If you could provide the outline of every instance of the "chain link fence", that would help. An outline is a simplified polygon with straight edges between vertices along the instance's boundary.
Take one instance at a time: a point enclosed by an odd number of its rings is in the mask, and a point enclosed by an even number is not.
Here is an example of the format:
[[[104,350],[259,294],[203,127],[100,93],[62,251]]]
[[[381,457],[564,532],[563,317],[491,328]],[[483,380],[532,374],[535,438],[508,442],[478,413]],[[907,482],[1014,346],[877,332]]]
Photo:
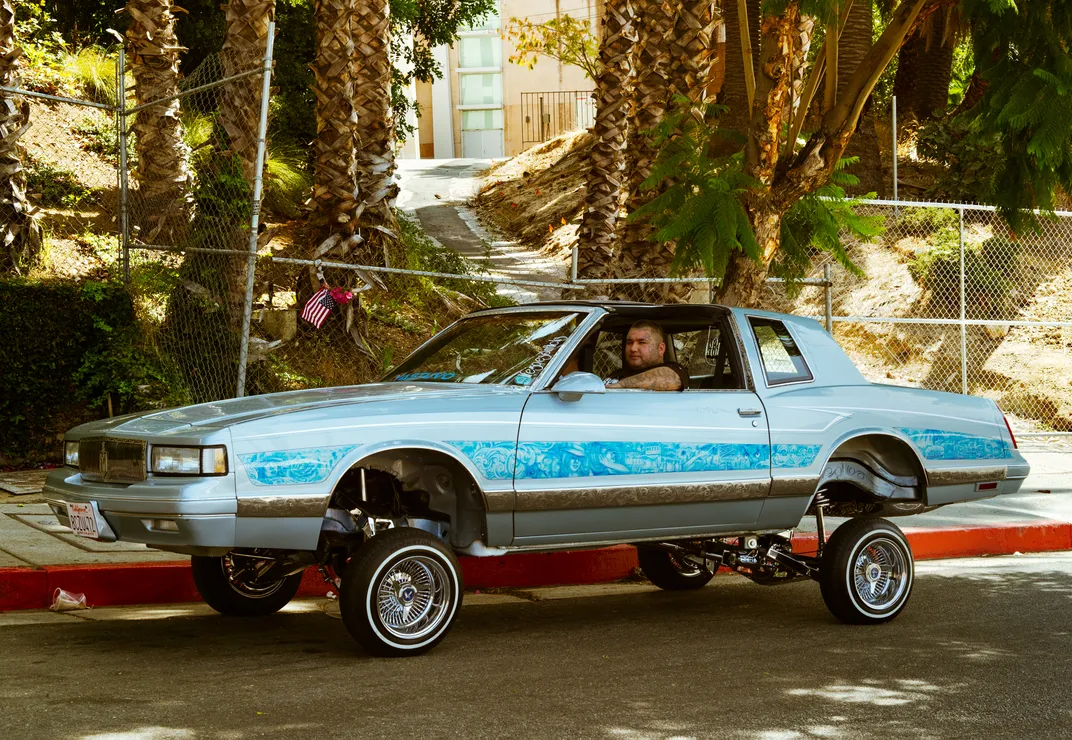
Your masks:
[[[817,261],[809,278],[820,279],[826,266],[831,274],[830,301],[834,335],[871,381],[987,396],[996,400],[1020,436],[1072,433],[1072,389],[1067,378],[1072,362],[1072,213],[1039,218],[1036,230],[1014,235],[992,207],[969,204],[869,202],[860,210],[884,219],[884,234],[870,241],[847,241],[849,257],[862,272],[858,275],[827,258]],[[824,288],[811,286],[795,289],[771,284],[767,304],[772,308],[824,318]]]
[[[296,235],[275,243],[273,229],[260,233],[258,218],[264,178],[270,51],[265,60],[210,56],[173,91],[146,99],[128,74],[115,76],[113,99],[106,90],[81,98],[5,86],[0,131],[22,130],[24,178],[10,177],[18,192],[0,194],[0,221],[6,232],[0,272],[34,277],[125,282],[133,295],[140,325],[166,366],[169,404],[216,400],[242,394],[357,382],[393,365],[428,332],[414,330],[418,319],[434,316],[437,329],[473,308],[534,300],[602,297],[645,302],[709,302],[715,286],[701,276],[666,279],[666,265],[651,265],[618,280],[578,280],[575,262],[547,280],[497,269],[490,244],[487,260],[461,261],[447,245],[429,245],[419,226],[402,219],[407,262],[388,255],[388,267],[322,262],[329,284],[358,290],[374,285],[326,331],[311,332],[297,319],[302,305],[316,287],[314,263]],[[846,240],[854,271],[819,254],[803,283],[770,283],[763,307],[814,316],[833,328],[834,335],[871,381],[994,397],[1021,435],[1072,435],[1072,213],[1038,218],[1037,229],[1014,235],[993,208],[968,204],[867,201],[860,210],[883,220],[884,233],[868,241]],[[26,254],[12,247],[31,213],[42,231],[39,245]],[[362,345],[362,324],[372,320],[399,332],[380,331],[381,346]],[[410,316],[399,297],[420,294],[424,317]],[[120,51],[106,57],[118,66]]]
[[[101,52],[93,60],[113,78],[73,89],[59,89],[49,81],[15,79],[12,85],[3,87],[0,103],[0,138],[5,143],[0,162],[5,185],[0,197],[0,273],[38,279],[60,278],[108,280],[114,278],[120,252],[117,218],[118,208],[119,148],[114,97],[116,52]]]

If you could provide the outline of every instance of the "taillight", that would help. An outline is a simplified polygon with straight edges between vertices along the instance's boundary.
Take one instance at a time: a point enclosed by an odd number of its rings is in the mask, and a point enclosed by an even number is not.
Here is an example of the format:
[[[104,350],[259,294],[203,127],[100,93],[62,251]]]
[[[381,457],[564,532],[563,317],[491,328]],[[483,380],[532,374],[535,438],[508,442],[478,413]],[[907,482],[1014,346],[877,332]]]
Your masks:
[[[1018,445],[1017,442],[1007,418],[1003,414],[1003,419],[1004,421],[1013,443],[1014,449],[1018,449]]]

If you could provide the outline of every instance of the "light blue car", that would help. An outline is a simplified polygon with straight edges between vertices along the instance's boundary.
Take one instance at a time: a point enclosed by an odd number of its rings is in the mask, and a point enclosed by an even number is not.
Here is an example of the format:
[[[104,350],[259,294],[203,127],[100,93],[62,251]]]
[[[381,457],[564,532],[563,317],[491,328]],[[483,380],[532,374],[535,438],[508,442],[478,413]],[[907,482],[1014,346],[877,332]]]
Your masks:
[[[913,580],[912,553],[903,533],[885,518],[1017,491],[1029,471],[1003,416],[992,400],[869,383],[817,321],[788,315],[709,305],[658,306],[610,302],[563,302],[475,312],[438,334],[377,383],[258,396],[98,421],[72,429],[65,437],[65,467],[51,473],[44,491],[58,519],[80,535],[105,541],[123,540],[191,556],[195,580],[204,600],[223,614],[271,614],[294,597],[304,568],[316,564],[339,588],[345,626],[369,652],[384,655],[414,655],[442,640],[458,612],[463,590],[458,558],[636,543],[642,568],[652,582],[665,589],[701,588],[722,565],[767,585],[802,577],[817,580],[832,614],[848,623],[880,623],[895,617],[907,603]],[[665,359],[686,369],[689,382],[683,393],[617,388],[604,382],[623,366],[623,339],[634,321],[656,320],[666,335]],[[816,516],[820,546],[814,554],[793,553],[791,532],[806,514]],[[823,516],[852,517],[826,539]]]

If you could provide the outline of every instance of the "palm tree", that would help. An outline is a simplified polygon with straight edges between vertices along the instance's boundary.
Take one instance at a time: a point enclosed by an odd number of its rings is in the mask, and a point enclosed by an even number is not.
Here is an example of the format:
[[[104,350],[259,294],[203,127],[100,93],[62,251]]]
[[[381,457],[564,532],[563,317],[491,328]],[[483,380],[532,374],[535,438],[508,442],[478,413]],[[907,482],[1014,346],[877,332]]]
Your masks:
[[[187,198],[191,180],[189,165],[189,149],[184,142],[179,100],[169,99],[136,112],[132,128],[135,135],[137,162],[132,173],[138,185],[138,201],[133,213],[141,224],[142,239],[153,241],[161,231],[174,237],[184,230],[187,219]],[[179,93],[179,46],[175,32],[175,19],[171,0],[128,0],[125,8],[131,19],[126,35],[137,105],[173,97]]]
[[[905,124],[901,131],[912,131],[918,123],[933,119],[944,111],[947,106],[958,20],[955,7],[939,7],[932,12],[906,40],[899,54],[898,68],[894,86],[894,93],[897,97],[899,121]]]
[[[747,64],[752,64],[754,77],[754,57],[746,62],[743,48],[738,0],[722,0],[722,20],[726,33],[724,72],[723,85],[717,97],[717,103],[728,107],[728,111],[722,114],[719,120],[720,127],[744,134],[749,124],[750,118],[746,77]],[[753,49],[758,48],[759,36],[761,0],[746,0],[748,36],[748,46]],[[739,150],[741,145],[730,139],[720,139],[720,147],[729,150]]]
[[[312,224],[317,230],[318,242],[312,250],[312,257],[318,257],[333,249],[340,250],[340,229],[348,238],[356,232],[357,189],[355,122],[357,113],[355,103],[355,41],[350,30],[357,0],[315,0],[314,7],[317,37],[317,48],[313,66],[314,78],[313,91],[316,97],[317,134],[313,144],[315,159],[314,182],[310,204],[312,208]],[[349,244],[342,242],[341,251],[347,251]]]
[[[225,7],[225,37],[221,57],[223,76],[229,77],[260,67],[266,53],[270,21],[274,20],[275,0],[231,0]],[[261,76],[250,76],[226,83],[222,90],[219,122],[227,135],[228,147],[239,159],[247,182],[252,183],[254,179],[262,85]]]
[[[578,252],[578,275],[583,278],[603,278],[612,276],[614,238],[618,219],[623,175],[623,150],[625,145],[628,107],[628,80],[630,72],[629,58],[635,41],[634,19],[630,0],[606,0],[599,54],[601,71],[596,80],[596,116],[592,132],[596,140],[592,149],[580,238],[581,246]]]
[[[1,255],[3,268],[19,272],[34,260],[42,244],[41,229],[32,216],[32,209],[26,195],[26,174],[22,166],[24,151],[19,140],[29,120],[29,103],[21,98],[0,92],[0,241],[6,254]],[[16,65],[19,54],[15,33],[14,7],[10,0],[0,0],[0,86],[15,87]]]
[[[858,122],[856,131],[845,150],[845,157],[858,157],[860,161],[849,170],[859,178],[859,184],[846,189],[853,193],[875,192],[881,197],[885,191],[885,181],[875,123],[875,117],[869,100]],[[873,0],[855,0],[850,8],[839,43],[837,89],[837,94],[840,98],[851,76],[871,48],[873,36]]]
[[[389,0],[361,0],[356,7],[352,28],[356,46],[354,107],[357,118],[356,135],[356,172],[361,204],[357,215],[359,224],[364,230],[361,257],[363,263],[389,261],[389,247],[397,240],[398,228],[390,203],[399,190],[392,180],[395,168],[393,147],[394,133],[391,111],[391,88],[392,66],[389,53],[390,39]]]
[[[673,10],[659,0],[637,0],[638,38],[634,55],[636,72],[633,101],[630,113],[631,143],[626,152],[625,170],[626,184],[626,211],[631,214],[651,199],[652,193],[641,191],[641,185],[649,176],[656,153],[649,132],[658,125],[666,113],[670,99],[671,52],[667,40],[674,27]],[[651,224],[644,220],[628,220],[619,231],[621,263],[623,270],[631,277],[666,276],[672,257],[672,251],[665,246],[651,244]]]
[[[671,54],[670,77],[670,92],[673,97],[685,96],[696,105],[695,112],[699,111],[707,96],[707,78],[711,67],[713,52],[712,36],[717,22],[711,0],[684,0],[676,5],[673,27],[667,39]]]

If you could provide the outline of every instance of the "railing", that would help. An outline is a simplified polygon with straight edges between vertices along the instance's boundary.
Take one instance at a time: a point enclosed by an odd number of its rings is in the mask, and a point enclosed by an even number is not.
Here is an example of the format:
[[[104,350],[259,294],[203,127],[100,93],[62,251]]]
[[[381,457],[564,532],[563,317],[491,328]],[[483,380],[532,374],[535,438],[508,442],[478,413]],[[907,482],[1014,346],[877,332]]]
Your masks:
[[[521,93],[521,100],[523,131],[522,145],[541,143],[566,132],[590,128],[594,122],[595,114],[595,102],[592,91],[557,91],[555,92],[537,92]]]

